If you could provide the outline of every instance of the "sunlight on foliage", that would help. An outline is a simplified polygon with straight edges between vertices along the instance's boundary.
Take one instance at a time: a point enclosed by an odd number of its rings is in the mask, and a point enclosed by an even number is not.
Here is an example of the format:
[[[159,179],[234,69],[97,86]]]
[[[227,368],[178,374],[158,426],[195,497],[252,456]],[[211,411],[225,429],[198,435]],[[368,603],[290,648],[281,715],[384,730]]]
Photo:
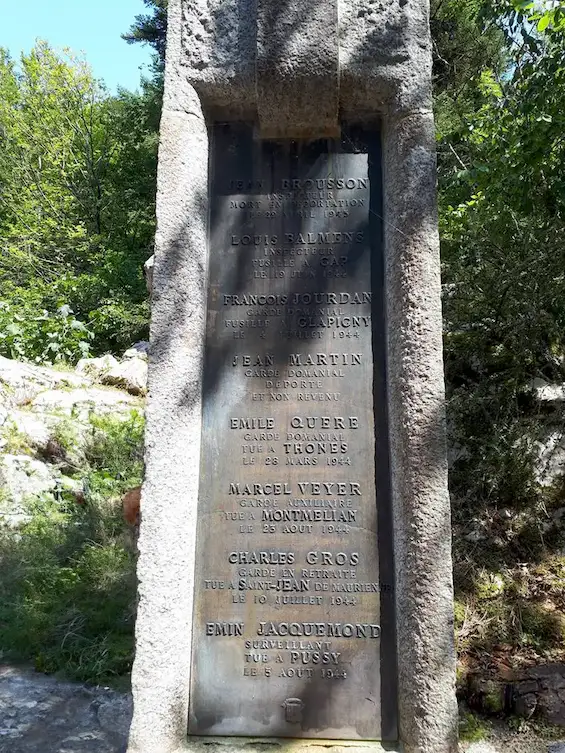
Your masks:
[[[52,362],[63,360],[74,362],[83,355],[123,348],[147,335],[148,306],[141,265],[151,253],[153,240],[157,133],[160,97],[148,84],[141,95],[122,92],[112,97],[94,77],[86,63],[68,52],[58,53],[40,41],[29,55],[23,55],[18,65],[0,48],[0,284],[5,308],[0,313],[0,354]]]
[[[104,682],[129,672],[133,651],[133,626],[135,607],[135,558],[134,543],[122,517],[120,494],[141,482],[143,445],[143,416],[134,410],[126,421],[92,417],[92,437],[86,451],[87,465],[75,475],[82,480],[84,498],[81,502],[67,492],[57,499],[50,495],[28,499],[26,505],[32,519],[15,533],[11,530],[0,530],[0,640],[5,658],[31,660],[38,670],[50,672],[63,671],[72,677],[90,682]]]

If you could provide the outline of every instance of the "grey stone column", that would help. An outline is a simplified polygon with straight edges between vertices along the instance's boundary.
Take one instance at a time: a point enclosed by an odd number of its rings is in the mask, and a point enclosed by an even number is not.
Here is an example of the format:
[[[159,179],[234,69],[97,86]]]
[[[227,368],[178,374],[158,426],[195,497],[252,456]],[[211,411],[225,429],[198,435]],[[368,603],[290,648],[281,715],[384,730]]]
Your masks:
[[[160,136],[157,202],[157,227],[153,278],[149,370],[149,392],[146,421],[146,476],[142,492],[142,522],[139,543],[138,581],[139,599],[136,627],[136,654],[132,676],[134,712],[129,741],[129,752],[168,753],[177,749],[186,738],[189,692],[196,515],[200,458],[202,368],[206,301],[208,188],[208,134],[199,98],[175,65],[168,69]],[[168,54],[180,45],[180,5],[172,4]]]
[[[262,137],[307,138],[335,135],[339,129],[338,110],[345,121],[383,128],[385,269],[388,402],[395,553],[398,662],[399,737],[405,753],[450,753],[456,750],[457,712],[454,689],[455,665],[453,635],[449,500],[447,491],[438,238],[436,209],[434,128],[430,107],[431,56],[426,0],[402,0],[379,5],[361,0],[256,0],[169,0],[166,78],[159,158],[156,246],[152,301],[151,344],[146,442],[146,479],[142,494],[136,658],[133,671],[134,711],[128,753],[175,753],[182,750],[253,750],[253,743],[244,738],[187,739],[196,520],[200,458],[201,399],[207,277],[208,151],[206,119],[254,121]],[[374,753],[382,748],[373,742],[283,741],[271,741],[272,747]]]
[[[385,286],[388,344],[388,402],[395,554],[400,737],[407,753],[447,753],[456,749],[457,707],[455,696],[455,656],[453,626],[450,505],[447,485],[439,244],[436,198],[435,133],[432,113],[423,111],[386,119],[383,149],[384,176]]]

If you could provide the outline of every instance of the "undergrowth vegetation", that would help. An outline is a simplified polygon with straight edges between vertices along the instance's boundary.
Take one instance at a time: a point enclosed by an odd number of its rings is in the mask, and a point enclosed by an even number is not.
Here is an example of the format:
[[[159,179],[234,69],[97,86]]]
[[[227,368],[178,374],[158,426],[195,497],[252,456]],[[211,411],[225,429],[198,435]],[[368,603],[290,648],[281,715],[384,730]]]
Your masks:
[[[131,533],[124,524],[120,501],[120,494],[142,482],[143,418],[138,412],[133,412],[128,420],[122,421],[107,417],[91,418],[92,434],[86,448],[86,465],[76,476],[81,479],[84,492],[80,502],[68,492],[28,500],[27,507],[31,519],[17,530],[0,530],[0,644],[4,658],[31,660],[38,670],[49,672],[62,671],[76,679],[101,682],[126,674],[130,669],[133,651],[133,626],[135,607],[135,547]]]
[[[41,40],[31,52],[16,62],[0,47],[0,286],[3,294],[0,309],[0,354],[44,362],[75,362],[84,355],[122,349],[147,334],[148,307],[142,264],[151,255],[153,238],[160,88],[144,81],[141,94],[122,91],[112,97],[94,77],[85,61],[67,52],[57,53]]]

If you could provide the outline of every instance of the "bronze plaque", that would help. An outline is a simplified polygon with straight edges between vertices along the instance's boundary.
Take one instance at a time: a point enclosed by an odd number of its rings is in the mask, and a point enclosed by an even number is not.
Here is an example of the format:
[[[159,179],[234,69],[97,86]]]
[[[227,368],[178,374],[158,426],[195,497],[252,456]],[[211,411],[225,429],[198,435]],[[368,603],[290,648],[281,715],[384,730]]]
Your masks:
[[[378,139],[368,140],[350,130],[341,140],[307,142],[263,142],[255,139],[250,125],[218,124],[212,130],[210,259],[201,472],[197,541],[189,733],[199,735],[249,735],[349,739],[396,738],[395,707],[392,559],[389,513],[382,343],[382,267]]]

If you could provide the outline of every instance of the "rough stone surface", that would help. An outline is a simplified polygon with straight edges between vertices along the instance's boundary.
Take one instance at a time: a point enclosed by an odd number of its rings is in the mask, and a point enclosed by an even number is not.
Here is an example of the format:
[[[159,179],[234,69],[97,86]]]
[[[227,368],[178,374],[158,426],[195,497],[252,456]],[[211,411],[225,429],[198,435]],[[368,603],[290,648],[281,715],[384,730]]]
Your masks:
[[[0,356],[0,395],[4,406],[26,405],[38,394],[42,391],[49,389],[68,387],[82,387],[87,386],[92,382],[83,376],[71,371],[63,370],[17,361]]]
[[[142,358],[146,361],[148,354],[150,345],[148,341],[139,341],[133,345],[124,352],[122,356],[123,359],[136,358]]]
[[[97,393],[89,392],[90,400],[86,403],[81,400],[77,404],[73,395],[64,391],[49,391],[46,399],[42,398],[42,392],[28,409],[13,409],[7,411],[3,421],[0,421],[0,452],[10,454],[27,454],[69,470],[84,465],[86,445],[92,439],[94,428],[89,422],[90,411],[96,415],[105,415],[109,413],[116,419],[128,419],[132,408],[139,407],[129,401],[129,396],[116,390],[113,394],[101,389]]]
[[[120,387],[135,395],[142,395],[146,393],[147,385],[147,374],[148,370],[147,357],[139,357],[135,356],[126,358],[122,363],[118,363],[101,377],[101,383]]]
[[[479,673],[471,673],[467,678],[467,689],[466,696],[470,705],[475,709],[487,715],[509,713],[528,719],[534,716],[556,726],[565,726],[565,663],[550,663],[521,668],[517,670],[505,672],[503,676],[486,677]]]
[[[114,356],[107,354],[96,358],[88,358],[80,359],[77,365],[76,370],[79,374],[83,374],[97,379],[107,373],[113,368],[119,365],[118,361]]]
[[[43,675],[10,667],[2,666],[0,670],[0,753],[122,753],[125,747],[132,706],[130,696],[102,688],[63,682]]]
[[[537,696],[533,693],[526,693],[525,695],[521,695],[516,699],[515,708],[516,714],[527,719],[531,718],[535,711],[537,706]]]
[[[4,491],[6,495],[5,501],[16,507],[22,503],[26,497],[33,496],[52,491],[56,488],[61,474],[55,468],[27,455],[20,455],[2,454],[0,458],[0,486]]]
[[[145,484],[143,488],[139,567],[140,593],[133,678],[135,709],[129,745],[129,753],[172,753],[185,745],[189,682],[195,522],[199,472],[201,389],[207,263],[206,248],[208,146],[205,119],[253,119],[261,132],[292,136],[296,123],[301,135],[324,136],[337,110],[374,126],[382,119],[384,134],[384,187],[389,403],[395,544],[399,660],[400,736],[406,753],[450,753],[457,748],[449,497],[447,485],[438,240],[435,186],[435,145],[431,101],[431,49],[427,0],[341,0],[324,3],[273,0],[170,0],[169,7],[164,105],[159,158],[156,249],[153,276]],[[293,122],[294,101],[303,84],[311,99],[298,102],[299,114]],[[328,10],[326,36],[321,21],[324,8]],[[285,743],[285,747],[317,747],[303,743]],[[311,33],[319,46],[310,56]],[[345,751],[347,744],[327,746]],[[200,745],[191,738],[190,750]]]
[[[207,220],[208,140],[206,124],[196,92],[184,86],[176,68],[169,66],[166,82],[165,100],[168,104],[162,115],[157,202],[157,228],[152,300],[151,347],[149,362],[149,399],[146,417],[146,472],[142,495],[142,525],[139,541],[139,601],[136,628],[136,654],[132,676],[135,706],[129,744],[130,753],[168,753],[180,747],[186,736],[188,712],[196,518],[200,453],[202,376],[207,268]],[[169,60],[180,32],[179,6],[172,2],[167,48]]]
[[[57,466],[26,455],[19,455],[2,454],[0,458],[0,527],[16,528],[30,520],[32,516],[29,510],[29,499],[39,495],[48,494],[60,495],[66,491],[78,498],[83,494],[82,482],[64,475]]]
[[[143,403],[141,399],[114,387],[98,387],[91,384],[99,370],[92,370],[83,361],[83,375],[0,358],[0,527],[18,528],[30,519],[30,501],[37,496],[47,494],[59,500],[64,492],[69,492],[79,502],[83,500],[85,492],[82,481],[71,477],[86,469],[86,450],[96,433],[105,431],[93,425],[92,416],[110,416],[116,420],[128,420],[133,409],[143,411]],[[146,370],[146,361],[140,356],[124,359],[124,364],[130,364],[133,372]],[[119,365],[112,357],[101,359],[91,359],[107,365],[113,361]],[[141,377],[136,389],[142,393]]]
[[[400,737],[408,751],[443,753],[456,749],[457,711],[455,696],[455,656],[453,622],[450,509],[447,480],[440,290],[439,245],[435,198],[434,126],[431,112],[389,121],[384,136],[385,238],[386,311],[389,335],[388,370],[392,489],[395,543],[400,724]]]
[[[14,432],[18,434],[27,445],[36,450],[42,451],[46,448],[51,436],[51,431],[45,422],[42,417],[30,413],[30,412],[18,409],[5,412],[4,420],[0,420],[1,433],[0,434],[0,452],[9,444],[9,435]]]
[[[92,411],[101,415],[110,413],[114,414],[130,410],[140,405],[139,401],[133,397],[121,391],[108,388],[91,387],[83,389],[75,389],[67,391],[48,390],[39,394],[30,404],[30,409],[35,412],[56,412],[75,417],[80,420],[86,420]]]
[[[256,72],[257,106],[259,124],[262,137],[299,137],[303,135],[334,136],[338,134],[339,86],[338,0],[327,0],[323,3],[306,0],[294,0],[282,9],[280,0],[257,0],[257,53]]]
[[[295,87],[295,97],[302,83],[310,90],[310,82],[319,70],[322,85],[305,104],[298,100],[299,121],[306,123],[301,113],[312,113],[310,133],[315,134],[315,100],[319,107],[322,124],[333,110],[336,94],[328,84],[335,60],[339,60],[339,105],[344,116],[418,110],[432,106],[429,79],[431,68],[431,43],[428,26],[428,3],[423,0],[340,0],[328,2],[289,2],[285,0],[227,0],[201,0],[189,3],[176,0],[178,7],[171,10],[171,18],[182,19],[182,38],[175,47],[169,46],[168,64],[184,67],[184,80],[194,87],[209,110],[220,110],[228,120],[255,115],[262,96],[262,80],[265,60],[270,58],[281,77],[275,86],[274,99],[283,93],[281,87]],[[291,116],[294,105],[291,99],[283,96],[284,104],[278,116],[292,128]],[[272,53],[264,53],[265,32],[273,34]],[[325,28],[319,24],[326,12],[326,36],[319,37]]]

